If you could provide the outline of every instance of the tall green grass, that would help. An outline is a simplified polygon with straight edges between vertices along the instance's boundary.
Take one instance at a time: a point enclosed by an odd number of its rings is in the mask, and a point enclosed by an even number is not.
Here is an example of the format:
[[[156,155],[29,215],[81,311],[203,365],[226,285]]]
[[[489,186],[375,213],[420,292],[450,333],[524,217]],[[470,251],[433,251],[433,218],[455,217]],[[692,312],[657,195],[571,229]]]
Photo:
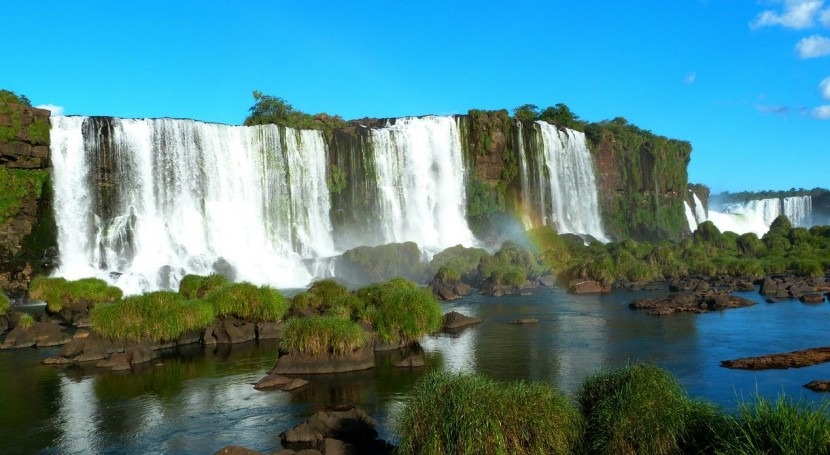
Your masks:
[[[360,318],[373,324],[380,340],[384,342],[395,342],[399,340],[405,342],[416,341],[426,334],[438,331],[442,323],[442,312],[440,306],[431,291],[419,287],[413,283],[402,278],[395,278],[386,282],[374,284],[358,290],[355,295],[365,302],[365,306],[359,313]]]
[[[208,276],[192,275],[187,275],[182,278],[179,285],[179,293],[188,299],[194,299],[201,298],[213,291],[230,283],[223,275],[213,274]]]
[[[820,404],[807,403],[803,401],[796,402],[783,395],[774,402],[761,396],[756,396],[754,401],[740,403],[736,415],[730,417],[730,425],[718,434],[717,452],[723,454],[800,454],[823,455],[830,454],[830,401],[825,401]]]
[[[108,285],[105,281],[95,278],[85,278],[74,281],[69,281],[63,278],[50,278],[41,276],[33,279],[30,284],[29,295],[30,299],[42,300],[47,303],[47,309],[52,312],[58,312],[66,305],[70,305],[84,300],[90,303],[112,302],[122,297],[122,292],[119,288]]]
[[[213,306],[214,314],[219,317],[228,316],[233,316],[246,320],[258,322],[273,321],[278,321],[282,319],[288,308],[288,302],[279,291],[267,286],[258,287],[250,283],[240,283],[228,284],[212,291],[203,299]]]
[[[35,324],[35,320],[31,314],[27,313],[18,313],[19,317],[17,323],[18,326],[24,329],[28,329],[32,328]]]
[[[586,422],[584,450],[592,454],[679,454],[705,451],[705,445],[714,438],[711,425],[719,418],[716,408],[690,400],[685,391],[670,373],[653,365],[645,364],[636,364],[608,372],[601,372],[587,378],[577,396],[581,410]]]
[[[289,353],[315,356],[334,355],[343,355],[351,353],[365,344],[364,330],[355,322],[332,316],[310,316],[306,317],[289,319],[286,323],[281,342],[281,348]]]
[[[175,340],[185,332],[207,328],[214,320],[214,309],[209,302],[188,300],[178,293],[167,291],[160,291],[147,294],[127,297],[119,301],[95,306],[90,312],[90,320],[94,331],[106,337],[119,340],[140,341],[148,340],[159,341]]]
[[[535,454],[540,455],[572,453],[577,446],[582,430],[582,421],[578,412],[565,396],[545,384],[537,383],[524,383],[502,384],[479,375],[456,374],[443,372],[430,374],[418,382],[396,422],[397,431],[400,438],[398,453],[402,455],[444,455]]]
[[[309,308],[317,310],[325,310],[336,305],[349,295],[349,291],[345,286],[330,279],[317,281],[306,291],[297,295],[292,299],[291,308],[295,310],[300,310]]]
[[[4,293],[0,291],[0,316],[2,316],[6,315],[11,305],[10,299]]]

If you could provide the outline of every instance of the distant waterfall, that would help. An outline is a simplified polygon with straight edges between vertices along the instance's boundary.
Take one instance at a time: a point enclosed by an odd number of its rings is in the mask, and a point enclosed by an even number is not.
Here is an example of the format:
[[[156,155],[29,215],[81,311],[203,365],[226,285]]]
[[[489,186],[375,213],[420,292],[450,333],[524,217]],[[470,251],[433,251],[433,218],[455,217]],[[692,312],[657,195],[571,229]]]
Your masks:
[[[687,201],[684,201],[685,210],[685,214],[690,231],[693,232],[698,228],[698,222],[694,211]]]
[[[384,128],[372,129],[370,138],[373,150],[378,191],[379,207],[378,220],[382,237],[378,243],[413,241],[428,252],[435,253],[450,246],[461,244],[471,247],[475,240],[466,222],[466,199],[465,172],[459,130],[454,117],[429,116],[420,118],[400,118]]]
[[[95,275],[110,280],[129,293],[175,287],[186,273],[208,274],[218,270],[234,275],[237,279],[283,286],[305,285],[311,277],[299,259],[334,254],[329,216],[330,204],[326,176],[326,151],[322,133],[274,126],[241,127],[171,119],[138,120],[88,117],[53,117],[51,134],[60,263],[58,274],[71,279]]]
[[[782,199],[783,212],[789,219],[794,226],[807,227],[812,225],[812,200],[811,196],[797,196],[793,197],[787,197]]]
[[[795,196],[793,197],[760,199],[737,203],[730,203],[722,204],[716,209],[710,210],[708,218],[722,231],[731,231],[739,234],[753,232],[760,236],[766,233],[774,220],[780,215],[785,215],[795,227],[810,227],[812,223],[812,204],[810,196]]]
[[[541,217],[543,224],[555,226],[559,233],[588,234],[601,241],[608,241],[603,230],[599,211],[598,194],[592,159],[588,149],[584,133],[568,129],[560,129],[546,122],[538,121],[535,125],[536,140],[532,152],[536,156],[528,158],[536,171],[526,171],[525,163],[520,165],[533,181],[526,189],[524,177],[522,192],[527,195],[532,192],[531,185],[535,189],[534,208]]]

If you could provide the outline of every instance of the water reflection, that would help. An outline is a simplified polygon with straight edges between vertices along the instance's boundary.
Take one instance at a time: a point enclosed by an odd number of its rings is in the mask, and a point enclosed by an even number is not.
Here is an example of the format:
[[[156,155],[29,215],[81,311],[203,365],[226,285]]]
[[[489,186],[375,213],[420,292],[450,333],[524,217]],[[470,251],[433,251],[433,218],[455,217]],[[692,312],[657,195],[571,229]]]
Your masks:
[[[276,343],[256,343],[209,347],[193,346],[177,351],[163,352],[161,358],[131,372],[105,372],[88,365],[61,369],[39,365],[42,359],[55,354],[55,348],[0,352],[0,439],[9,453],[210,453],[225,445],[240,443],[265,452],[280,448],[278,433],[323,408],[348,403],[362,406],[379,421],[381,437],[393,437],[393,420],[415,382],[430,370],[477,371],[501,380],[528,379],[548,382],[572,394],[589,373],[639,360],[651,361],[672,371],[690,392],[733,409],[737,397],[759,392],[772,398],[782,391],[814,401],[821,396],[800,387],[813,379],[830,379],[830,363],[802,369],[750,372],[720,368],[719,360],[830,344],[825,322],[830,319],[830,305],[804,305],[794,301],[766,305],[755,292],[744,295],[761,303],[753,307],[708,314],[653,317],[626,308],[631,299],[647,294],[621,293],[602,296],[572,296],[560,290],[540,289],[529,295],[495,299],[479,296],[444,305],[446,310],[455,310],[485,320],[456,334],[440,334],[423,339],[423,351],[377,353],[377,367],[368,371],[305,377],[311,384],[295,392],[257,391],[252,387],[277,361]],[[412,353],[426,357],[426,368],[395,368],[393,364]],[[511,320],[530,317],[540,319],[536,324],[510,325]]]

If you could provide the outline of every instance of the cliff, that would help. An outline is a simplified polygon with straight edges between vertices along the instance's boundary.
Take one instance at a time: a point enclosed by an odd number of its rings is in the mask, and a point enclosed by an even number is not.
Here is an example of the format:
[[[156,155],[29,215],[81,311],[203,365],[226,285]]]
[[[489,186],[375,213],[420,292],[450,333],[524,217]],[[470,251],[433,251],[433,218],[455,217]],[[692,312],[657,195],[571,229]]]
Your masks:
[[[49,269],[55,256],[56,232],[51,206],[51,187],[49,179],[50,158],[49,153],[49,111],[31,107],[25,98],[17,96],[10,92],[0,90],[0,288],[8,292],[17,292],[25,290],[32,275]]]

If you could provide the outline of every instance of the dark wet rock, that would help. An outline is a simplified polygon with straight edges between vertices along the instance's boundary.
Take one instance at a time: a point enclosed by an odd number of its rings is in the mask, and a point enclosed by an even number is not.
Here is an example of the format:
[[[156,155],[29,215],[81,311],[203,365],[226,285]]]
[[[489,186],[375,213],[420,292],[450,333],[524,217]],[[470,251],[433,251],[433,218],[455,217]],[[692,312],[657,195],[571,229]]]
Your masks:
[[[202,342],[203,331],[192,330],[185,332],[175,341],[175,345],[180,346],[198,343]]]
[[[341,356],[328,355],[330,356],[312,356],[297,354],[290,354],[281,356],[278,360],[276,366],[268,373],[275,374],[323,374],[365,370],[375,367],[374,354],[372,348],[362,348],[350,354]]]
[[[766,303],[768,303],[772,304],[781,302],[781,300],[777,298],[773,297],[769,297],[765,299]]]
[[[463,296],[467,296],[471,294],[472,292],[472,287],[469,285],[463,282],[458,282],[455,286],[454,290],[458,295]]]
[[[115,353],[111,355],[107,358],[99,361],[95,364],[96,368],[109,369],[116,371],[130,370],[130,362],[129,355],[125,352],[120,353]]]
[[[373,444],[377,436],[376,427],[378,423],[360,408],[353,408],[346,410],[319,411],[306,421],[280,434],[281,439],[284,445],[303,443],[316,445],[320,441],[329,438],[335,439],[358,446],[365,446]]]
[[[302,378],[294,378],[287,384],[282,387],[282,391],[292,391],[304,387],[310,383]]]
[[[4,315],[0,316],[0,334],[1,334],[7,331],[11,328],[11,323],[7,315]]]
[[[824,380],[814,380],[809,383],[802,386],[815,392],[830,392],[830,381]]]
[[[67,343],[71,340],[71,336],[62,330],[60,326],[54,323],[48,322],[35,322],[33,326],[28,328],[24,328],[18,325],[8,332],[4,341],[0,346],[0,349],[13,349],[29,347],[46,347],[63,345]]]
[[[127,347],[126,352],[129,358],[129,364],[135,365],[149,362],[158,358],[158,354],[149,346],[145,344],[138,344]]]
[[[409,346],[410,344],[409,342],[400,338],[389,341],[381,341],[373,332],[372,337],[372,342],[373,350],[377,352],[390,351],[397,350]]]
[[[257,326],[255,323],[241,320],[231,317],[227,317],[217,321],[204,331],[202,338],[205,345],[218,344],[231,344],[251,341],[256,339],[256,330]]]
[[[651,310],[648,314],[655,315],[664,315],[683,312],[698,313],[744,307],[754,305],[755,302],[744,298],[720,293],[707,292],[703,293],[687,293],[671,294],[665,297],[652,299],[637,299],[628,306],[633,309],[646,309]]]
[[[767,276],[762,282],[760,292],[764,295],[771,295],[781,299],[790,298],[799,298],[807,294],[821,294],[830,291],[830,282],[825,278],[807,278],[791,276]]]
[[[574,294],[588,294],[607,293],[611,291],[610,286],[607,286],[592,280],[575,280],[575,281],[570,282],[568,292]]]
[[[34,347],[37,341],[35,337],[35,333],[33,329],[25,329],[21,326],[17,326],[10,331],[6,336],[5,341],[0,345],[0,349],[12,349]]]
[[[453,310],[452,312],[446,313],[443,318],[443,329],[448,330],[452,330],[457,329],[482,322],[482,320],[474,317],[467,316]]]
[[[255,385],[255,389],[260,390],[276,390],[291,391],[305,386],[309,384],[309,382],[300,378],[290,378],[282,375],[274,374],[270,374],[263,378]]]
[[[243,447],[234,445],[222,448],[215,452],[214,451],[214,455],[264,455],[264,453]]]
[[[521,318],[510,321],[509,324],[521,325],[538,323],[540,321],[536,318]]]
[[[825,298],[824,295],[820,294],[810,293],[812,294],[805,294],[800,297],[800,301],[806,303],[820,303],[824,302]]]
[[[425,366],[425,362],[422,356],[418,355],[411,355],[393,365],[396,367],[401,368],[416,368]]]
[[[815,365],[821,363],[830,362],[830,347],[819,347],[784,353],[780,353],[722,361],[721,366],[734,369],[757,370],[798,368]]]
[[[282,339],[285,323],[281,321],[279,322],[261,322],[256,325],[256,330],[257,338],[261,340],[270,339]]]
[[[669,292],[701,292],[708,291],[711,287],[709,283],[705,279],[697,278],[688,278],[684,279],[673,280],[669,285]]]
[[[539,284],[546,287],[554,287],[555,285],[555,279],[552,275],[548,274],[540,277],[538,279]]]

